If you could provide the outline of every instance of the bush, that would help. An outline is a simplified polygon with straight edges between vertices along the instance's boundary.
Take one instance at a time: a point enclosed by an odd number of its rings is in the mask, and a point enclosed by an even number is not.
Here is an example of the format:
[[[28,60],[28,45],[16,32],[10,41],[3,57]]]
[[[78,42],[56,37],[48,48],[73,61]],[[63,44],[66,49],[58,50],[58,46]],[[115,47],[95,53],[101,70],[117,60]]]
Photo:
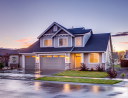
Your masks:
[[[124,77],[126,75],[123,73],[122,72],[121,77]]]
[[[98,65],[94,65],[96,66],[96,70],[99,71],[103,71],[104,69],[102,65],[101,67],[99,63]]]
[[[111,67],[110,69],[108,69],[107,73],[110,79],[111,78],[116,78],[117,74],[117,73],[114,69],[113,71]]]
[[[83,63],[83,67],[82,65],[80,71],[88,71],[89,68],[86,66],[87,65]]]
[[[93,67],[92,69],[91,67],[91,71],[94,71]]]
[[[2,63],[0,63],[0,69],[3,69],[4,68],[4,64]]]

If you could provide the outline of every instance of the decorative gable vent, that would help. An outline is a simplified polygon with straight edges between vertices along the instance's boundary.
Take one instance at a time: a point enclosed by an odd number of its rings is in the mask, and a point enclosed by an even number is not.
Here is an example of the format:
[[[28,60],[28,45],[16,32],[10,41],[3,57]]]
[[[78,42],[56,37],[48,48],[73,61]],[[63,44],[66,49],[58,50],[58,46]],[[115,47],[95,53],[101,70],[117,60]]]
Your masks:
[[[53,32],[56,32],[57,30],[57,26],[54,26],[53,28]]]

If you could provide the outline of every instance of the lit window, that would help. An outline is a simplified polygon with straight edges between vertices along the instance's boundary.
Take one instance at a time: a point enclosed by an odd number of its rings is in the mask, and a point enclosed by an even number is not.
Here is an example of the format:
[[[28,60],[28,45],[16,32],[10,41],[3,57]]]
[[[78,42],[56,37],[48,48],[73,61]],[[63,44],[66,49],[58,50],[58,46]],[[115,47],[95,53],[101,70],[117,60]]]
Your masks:
[[[59,57],[65,57],[65,55],[59,55]]]
[[[31,57],[29,56],[24,56],[27,57]]]
[[[56,32],[57,30],[57,26],[54,26],[53,28],[53,32]]]
[[[46,39],[48,40],[44,40],[44,46],[51,46],[51,39]]]
[[[30,57],[34,57],[36,56],[32,56]]]
[[[52,57],[52,55],[47,55],[47,57]]]
[[[99,63],[99,54],[97,53],[90,53],[90,63]]]
[[[67,46],[67,38],[60,38],[59,41],[59,46]]]
[[[79,37],[76,38],[76,44],[75,42],[76,46],[81,46],[81,38]]]
[[[43,56],[39,56],[41,57],[45,57],[45,55],[41,55]]]
[[[53,55],[53,57],[58,57],[58,55]]]

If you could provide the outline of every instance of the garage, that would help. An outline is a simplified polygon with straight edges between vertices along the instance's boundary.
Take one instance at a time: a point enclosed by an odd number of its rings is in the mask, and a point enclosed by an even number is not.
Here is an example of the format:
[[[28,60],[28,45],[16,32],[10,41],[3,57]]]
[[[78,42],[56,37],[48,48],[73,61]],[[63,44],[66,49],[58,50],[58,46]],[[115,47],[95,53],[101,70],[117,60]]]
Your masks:
[[[25,69],[35,69],[35,56],[25,56]]]
[[[40,69],[53,69],[62,70],[60,69],[64,70],[65,68],[65,55],[43,55],[41,56],[40,57]]]

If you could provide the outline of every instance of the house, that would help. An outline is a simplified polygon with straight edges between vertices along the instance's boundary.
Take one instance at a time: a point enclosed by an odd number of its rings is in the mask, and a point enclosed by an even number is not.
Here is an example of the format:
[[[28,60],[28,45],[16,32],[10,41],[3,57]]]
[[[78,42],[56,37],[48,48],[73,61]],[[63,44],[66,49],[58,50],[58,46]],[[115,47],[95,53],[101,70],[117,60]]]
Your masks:
[[[59,24],[55,22],[53,22],[46,30],[37,37],[38,39],[38,41],[37,41],[29,47],[21,52],[19,53],[21,54],[20,59],[20,65],[22,65],[22,68],[30,69],[34,69],[38,68],[42,70],[43,69],[48,69],[67,70],[76,68],[80,68],[81,65],[86,64],[90,69],[93,68],[95,69],[95,65],[99,64],[104,66],[105,71],[108,68],[107,63],[109,61],[108,56],[109,52],[113,51],[112,50],[111,36],[110,33],[106,33],[94,34],[93,33],[92,29],[85,29],[84,27],[78,28],[74,28],[68,29]]]
[[[125,60],[128,60],[128,50],[126,50],[124,57]]]
[[[14,65],[18,66],[19,62],[19,51],[17,50],[12,49],[0,48],[0,63],[1,61],[1,57],[7,53],[8,53],[9,57],[9,61],[7,65],[7,66]]]

